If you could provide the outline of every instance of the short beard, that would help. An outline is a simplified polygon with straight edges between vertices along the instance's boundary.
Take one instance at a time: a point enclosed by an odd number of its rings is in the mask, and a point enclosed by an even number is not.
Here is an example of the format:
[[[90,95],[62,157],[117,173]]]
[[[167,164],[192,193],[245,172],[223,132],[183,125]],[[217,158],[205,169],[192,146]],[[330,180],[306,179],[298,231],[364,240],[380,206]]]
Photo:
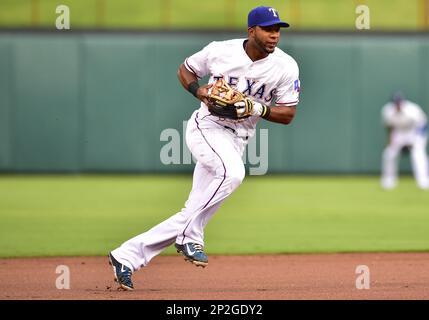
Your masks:
[[[260,40],[256,37],[255,38],[255,42],[261,51],[262,51],[267,54],[270,54],[274,52],[274,48],[273,50],[267,50],[266,48]]]

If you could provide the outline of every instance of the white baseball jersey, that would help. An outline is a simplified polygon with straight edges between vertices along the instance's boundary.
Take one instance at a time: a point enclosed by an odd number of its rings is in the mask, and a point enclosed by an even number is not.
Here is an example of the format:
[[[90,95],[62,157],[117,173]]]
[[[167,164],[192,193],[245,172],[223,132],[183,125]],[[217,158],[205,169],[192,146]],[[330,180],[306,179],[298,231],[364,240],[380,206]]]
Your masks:
[[[391,102],[385,105],[382,110],[382,119],[385,125],[391,128],[399,133],[406,134],[414,133],[424,127],[427,122],[427,118],[425,114],[418,105],[408,100],[401,101],[401,107],[400,111],[397,111],[395,104]]]
[[[264,59],[252,61],[244,50],[244,38],[224,41],[213,41],[200,51],[189,57],[185,61],[185,67],[200,79],[207,75],[211,75],[208,83],[212,83],[223,77],[229,84],[245,94],[253,100],[269,106],[294,106],[298,104],[300,87],[299,74],[299,69],[295,60],[279,48],[275,48],[274,52],[270,54]],[[200,112],[202,116],[206,116],[223,125],[231,126],[240,136],[253,136],[256,124],[261,117],[253,116],[245,119],[235,120],[220,118],[210,114],[206,105],[201,102]]]

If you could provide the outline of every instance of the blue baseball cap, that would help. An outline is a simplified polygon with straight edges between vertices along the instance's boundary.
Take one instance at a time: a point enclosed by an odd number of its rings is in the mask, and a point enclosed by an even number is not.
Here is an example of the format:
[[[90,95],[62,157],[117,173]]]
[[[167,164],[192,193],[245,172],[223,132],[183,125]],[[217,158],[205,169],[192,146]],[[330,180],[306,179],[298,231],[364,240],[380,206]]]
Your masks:
[[[391,101],[395,103],[399,103],[404,100],[405,100],[405,96],[402,91],[397,91],[392,94]]]
[[[256,26],[263,26],[280,25],[280,27],[287,27],[291,26],[288,23],[281,21],[279,16],[278,11],[271,7],[265,6],[260,6],[251,10],[248,15],[248,28]]]

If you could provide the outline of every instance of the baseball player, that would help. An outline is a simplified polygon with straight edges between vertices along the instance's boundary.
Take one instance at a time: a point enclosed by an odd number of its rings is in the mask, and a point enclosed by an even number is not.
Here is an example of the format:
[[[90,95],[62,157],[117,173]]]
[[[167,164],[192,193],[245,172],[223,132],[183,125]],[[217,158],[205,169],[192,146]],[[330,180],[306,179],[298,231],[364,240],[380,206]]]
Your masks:
[[[427,134],[428,125],[426,115],[418,105],[405,99],[402,93],[398,92],[392,96],[392,101],[386,104],[382,110],[382,120],[388,131],[388,143],[383,152],[382,159],[382,171],[381,184],[384,189],[391,189],[395,187],[397,182],[398,160],[401,151],[405,148],[410,149],[412,168],[418,187],[422,189],[429,189],[428,159],[426,154]]]
[[[281,21],[278,11],[271,7],[259,6],[250,11],[248,15],[248,39],[237,39],[210,43],[200,51],[187,58],[178,70],[178,77],[183,87],[201,101],[200,108],[194,111],[188,122],[186,133],[186,144],[197,161],[194,169],[192,189],[183,209],[146,232],[127,241],[109,254],[109,262],[113,266],[115,277],[124,290],[133,290],[131,278],[132,273],[147,265],[151,259],[167,247],[174,244],[178,252],[194,265],[206,267],[209,259],[204,251],[204,228],[223,202],[243,181],[245,172],[242,155],[249,138],[254,135],[256,124],[262,119],[288,125],[294,117],[299,99],[300,84],[298,66],[294,59],[277,47],[280,37],[280,27],[290,27],[288,23]],[[246,96],[240,101],[228,106],[227,112],[221,115],[216,113],[215,104],[208,99],[215,83],[221,83],[217,89],[231,87]],[[211,75],[207,85],[199,85],[198,80],[207,75]]]

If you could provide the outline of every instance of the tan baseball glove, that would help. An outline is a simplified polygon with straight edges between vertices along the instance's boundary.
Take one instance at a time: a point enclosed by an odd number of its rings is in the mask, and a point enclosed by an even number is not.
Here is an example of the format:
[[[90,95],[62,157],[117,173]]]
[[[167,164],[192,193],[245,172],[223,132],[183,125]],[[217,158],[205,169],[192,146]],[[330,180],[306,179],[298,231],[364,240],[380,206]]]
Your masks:
[[[214,115],[224,118],[233,119],[239,119],[246,118],[252,115],[253,106],[253,102],[242,93],[234,89],[222,78],[216,81],[210,89],[209,93],[208,102],[209,100],[208,108],[210,112]]]

